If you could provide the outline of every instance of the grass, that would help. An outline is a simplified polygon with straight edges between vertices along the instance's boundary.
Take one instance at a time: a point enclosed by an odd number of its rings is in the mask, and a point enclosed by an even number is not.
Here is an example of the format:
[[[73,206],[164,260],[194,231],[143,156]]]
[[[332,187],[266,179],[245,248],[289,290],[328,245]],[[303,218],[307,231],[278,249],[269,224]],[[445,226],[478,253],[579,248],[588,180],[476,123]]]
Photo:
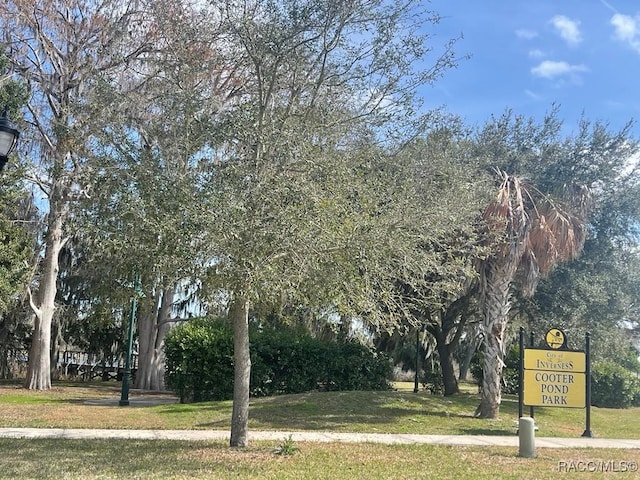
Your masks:
[[[250,428],[256,430],[301,430],[376,433],[497,435],[515,435],[518,408],[517,399],[511,395],[503,398],[500,419],[483,420],[472,417],[480,399],[474,387],[466,387],[461,395],[445,398],[424,392],[415,393],[402,385],[397,391],[379,392],[320,392],[252,399],[250,413]],[[230,401],[163,405],[148,407],[124,407],[87,404],[89,400],[120,399],[120,389],[116,383],[57,383],[52,390],[45,392],[32,392],[24,390],[15,384],[0,384],[0,427],[102,428],[161,429],[229,429],[232,405]],[[602,409],[593,407],[591,429],[598,438],[640,438],[640,408],[624,409]],[[585,429],[585,411],[581,409],[537,408],[535,414],[540,436],[561,437],[579,437]],[[131,397],[142,396],[142,392],[131,392]]]
[[[374,444],[317,444],[299,443],[297,454],[284,456],[274,452],[274,444],[261,443],[247,449],[237,450],[215,442],[146,441],[100,440],[90,441],[68,440],[63,442],[52,440],[0,440],[0,448],[4,454],[0,458],[0,478],[15,479],[91,479],[98,478],[121,479],[237,479],[363,479],[427,479],[434,480],[455,478],[459,480],[508,479],[557,479],[562,473],[562,466],[570,463],[603,461],[615,465],[639,460],[638,452],[610,450],[561,450],[539,449],[535,459],[519,458],[513,449],[493,447],[457,447],[430,445],[414,445],[394,446]],[[595,474],[572,473],[569,478],[603,478]],[[637,478],[635,472],[615,473],[615,479]]]
[[[459,447],[436,445],[321,444],[290,442],[284,437],[280,442],[253,442],[249,448],[238,450],[218,442],[103,440],[28,440],[0,439],[0,478],[58,478],[197,479],[201,478],[292,479],[419,479],[555,479],[563,474],[562,465],[595,462],[619,467],[624,462],[640,462],[640,451],[589,449],[555,450],[538,448],[536,459],[520,459],[515,448],[483,447]],[[250,429],[398,433],[515,435],[518,402],[511,396],[504,397],[499,420],[483,420],[472,418],[480,397],[472,386],[457,396],[442,398],[401,386],[396,392],[320,392],[251,400]],[[59,383],[49,392],[28,392],[16,384],[4,383],[0,385],[0,427],[114,428],[149,429],[230,429],[231,402],[211,402],[187,405],[176,404],[141,407],[124,407],[87,404],[89,400],[120,399],[119,385],[112,383],[75,384]],[[640,409],[615,410],[593,408],[592,429],[597,437],[640,438]],[[584,410],[540,408],[535,411],[539,435],[579,437],[584,429]],[[609,474],[586,472],[566,472],[573,478],[609,478]],[[637,472],[616,472],[615,478],[638,478]],[[131,392],[132,398],[140,396],[141,392]]]

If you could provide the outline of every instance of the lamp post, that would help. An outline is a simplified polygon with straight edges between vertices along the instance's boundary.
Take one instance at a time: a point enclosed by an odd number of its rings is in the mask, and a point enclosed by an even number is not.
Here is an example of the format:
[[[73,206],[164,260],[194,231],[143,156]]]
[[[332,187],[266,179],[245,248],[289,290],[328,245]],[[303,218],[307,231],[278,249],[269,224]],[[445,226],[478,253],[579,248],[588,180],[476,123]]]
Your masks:
[[[8,161],[8,157],[15,147],[19,136],[19,132],[15,127],[8,117],[6,108],[0,118],[0,171],[2,170]]]
[[[420,358],[420,329],[416,327],[416,356],[415,360],[416,364],[415,366],[414,389],[414,393],[419,393],[419,380]]]
[[[131,364],[132,350],[134,331],[134,324],[137,306],[137,301],[140,290],[140,280],[138,275],[136,275],[134,283],[134,294],[131,300],[127,348],[127,352],[125,362],[125,368],[123,374],[121,394],[121,398],[119,402],[119,406],[130,406],[129,396],[129,392],[131,372]]]

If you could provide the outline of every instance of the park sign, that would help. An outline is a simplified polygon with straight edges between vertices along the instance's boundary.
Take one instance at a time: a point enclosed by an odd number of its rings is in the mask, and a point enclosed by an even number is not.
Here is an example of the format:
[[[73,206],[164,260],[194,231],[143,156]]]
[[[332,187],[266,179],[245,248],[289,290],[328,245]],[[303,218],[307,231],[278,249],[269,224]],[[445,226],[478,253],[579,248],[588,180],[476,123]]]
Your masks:
[[[571,350],[567,348],[567,338],[564,332],[556,328],[547,331],[544,338],[545,348],[534,348],[534,340],[532,332],[529,347],[525,348],[524,341],[524,329],[520,328],[519,417],[523,418],[523,405],[530,406],[533,418],[533,407],[586,408],[586,428],[583,436],[591,437],[590,422],[591,385],[590,378],[590,336],[588,332],[585,336],[585,351]]]
[[[524,386],[523,390],[524,398],[524,405],[531,406],[547,406],[584,408],[585,404],[586,378],[585,380],[586,362],[585,353],[580,351],[553,350],[525,348],[524,353]]]

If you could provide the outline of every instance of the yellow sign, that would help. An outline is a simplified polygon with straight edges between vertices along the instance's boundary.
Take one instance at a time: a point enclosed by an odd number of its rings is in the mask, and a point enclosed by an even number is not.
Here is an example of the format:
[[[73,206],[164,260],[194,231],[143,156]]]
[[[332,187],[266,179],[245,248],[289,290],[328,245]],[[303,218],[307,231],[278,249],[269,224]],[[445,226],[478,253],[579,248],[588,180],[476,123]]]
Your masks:
[[[524,349],[523,356],[523,366],[524,370],[523,387],[523,403],[528,406],[548,406],[584,408],[586,403],[586,357],[585,352],[561,350],[554,350],[532,349]]]
[[[558,371],[530,370],[524,370],[524,377],[523,403],[528,406],[546,406],[563,407],[584,408],[586,403],[585,384],[585,373],[573,373]]]
[[[584,352],[560,350],[551,350],[531,349],[524,349],[524,370],[542,370],[566,372],[586,372],[586,357]]]
[[[566,345],[566,337],[564,333],[560,329],[554,328],[548,331],[545,336],[545,340],[549,348],[555,349],[559,349]]]

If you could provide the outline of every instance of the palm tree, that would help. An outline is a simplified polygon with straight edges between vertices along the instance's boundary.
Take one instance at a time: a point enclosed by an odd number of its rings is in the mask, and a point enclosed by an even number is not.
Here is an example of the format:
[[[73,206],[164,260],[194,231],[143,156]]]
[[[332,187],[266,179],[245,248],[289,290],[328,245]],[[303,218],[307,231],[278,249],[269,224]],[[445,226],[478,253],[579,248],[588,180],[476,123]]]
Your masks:
[[[512,285],[517,281],[521,284],[523,293],[528,296],[533,294],[540,278],[549,272],[559,263],[576,257],[583,247],[585,238],[585,221],[588,190],[584,187],[573,188],[564,195],[570,208],[565,210],[550,196],[545,195],[528,185],[519,177],[496,170],[500,180],[498,194],[485,210],[484,217],[488,226],[489,240],[493,248],[491,255],[482,262],[480,273],[480,291],[484,339],[484,360],[481,404],[475,414],[482,418],[494,418],[498,417],[501,398],[501,383],[504,353],[504,336],[509,317]]]

